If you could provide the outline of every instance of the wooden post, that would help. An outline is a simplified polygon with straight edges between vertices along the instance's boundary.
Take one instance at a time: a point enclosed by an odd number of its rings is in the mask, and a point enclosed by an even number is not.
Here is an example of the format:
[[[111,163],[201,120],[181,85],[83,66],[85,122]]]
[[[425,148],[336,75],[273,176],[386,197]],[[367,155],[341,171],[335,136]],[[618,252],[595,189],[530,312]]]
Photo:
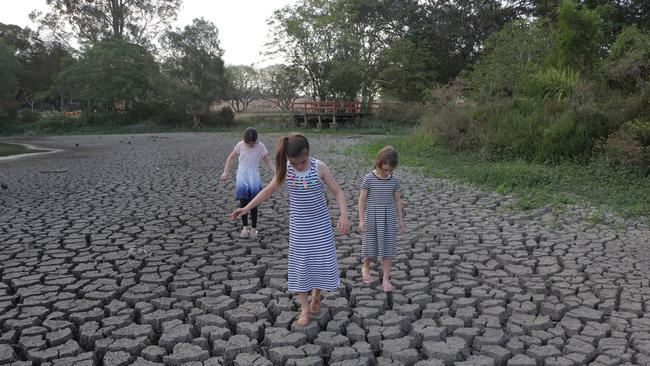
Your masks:
[[[322,121],[321,114],[320,103],[318,100],[316,103],[316,107],[318,115],[318,120],[317,127],[318,129],[322,129]]]
[[[307,128],[308,126],[307,112],[306,107],[306,102],[303,102],[303,109],[304,127]]]
[[[337,128],[336,115],[337,110],[336,109],[336,100],[334,100],[333,103],[333,120],[330,126],[330,128]]]

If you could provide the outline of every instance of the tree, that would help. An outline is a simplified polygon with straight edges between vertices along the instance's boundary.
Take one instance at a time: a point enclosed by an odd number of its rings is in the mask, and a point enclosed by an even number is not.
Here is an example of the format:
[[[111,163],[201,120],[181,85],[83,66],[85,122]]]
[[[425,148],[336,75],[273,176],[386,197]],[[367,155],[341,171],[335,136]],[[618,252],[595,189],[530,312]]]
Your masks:
[[[19,67],[19,64],[14,54],[14,50],[10,48],[4,40],[0,37],[0,117],[8,113],[10,105],[15,102],[16,86],[16,79],[15,75]]]
[[[226,67],[226,73],[229,84],[228,91],[228,96],[230,104],[235,112],[244,112],[252,101],[259,98],[259,75],[256,69],[251,66],[243,65],[234,65]]]
[[[394,97],[400,100],[416,102],[425,100],[426,93],[432,89],[436,82],[437,75],[436,70],[438,66],[438,60],[431,52],[429,48],[424,47],[420,47],[408,38],[403,38],[393,42],[381,55],[381,61],[382,67],[380,84],[384,95]]]
[[[192,116],[196,127],[200,124],[198,114],[207,111],[211,103],[223,99],[226,95],[227,82],[222,57],[223,51],[220,47],[217,27],[211,22],[200,18],[193,20],[192,24],[176,30],[167,32],[163,40],[165,51],[165,60],[163,64],[163,68],[169,83],[171,94],[169,98],[171,104],[181,106]]]
[[[80,44],[88,46],[107,38],[122,40],[151,48],[153,39],[159,34],[169,27],[170,23],[176,19],[182,0],[46,0],[50,10],[45,14],[35,11],[30,14],[30,18],[41,25],[41,28],[49,30],[54,39],[61,43],[70,45],[71,38],[75,38]]]
[[[298,92],[301,88],[304,81],[304,77],[298,68],[285,65],[280,64],[269,66],[260,71],[261,91],[262,98],[272,103],[276,108],[282,112],[289,111],[294,102],[298,96]]]
[[[147,99],[155,89],[159,78],[159,69],[152,55],[144,47],[119,40],[103,40],[86,51],[78,62],[72,62],[58,75],[58,80],[65,91],[77,99],[87,103],[89,108],[105,110],[128,109],[129,104],[135,101]]]
[[[558,56],[559,66],[571,68],[577,71],[591,70],[591,69],[599,59],[600,49],[602,34],[600,29],[601,19],[595,11],[585,8],[579,8],[575,0],[563,0],[557,11],[558,13],[558,20],[555,30],[555,34],[558,50]]]

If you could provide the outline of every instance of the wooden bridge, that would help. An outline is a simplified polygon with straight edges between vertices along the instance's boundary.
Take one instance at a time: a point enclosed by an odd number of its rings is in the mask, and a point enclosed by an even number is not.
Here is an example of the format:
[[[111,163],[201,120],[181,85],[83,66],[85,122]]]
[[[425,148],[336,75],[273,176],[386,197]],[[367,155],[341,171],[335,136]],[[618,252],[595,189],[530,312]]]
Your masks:
[[[362,110],[362,106],[360,101],[304,101],[294,102],[291,109],[293,114],[293,119],[296,124],[303,124],[304,128],[314,124],[318,128],[323,128],[325,123],[329,123],[329,128],[336,128],[339,122],[352,121],[358,123],[359,118],[366,114],[372,113],[379,105],[379,103],[372,103],[369,110]]]

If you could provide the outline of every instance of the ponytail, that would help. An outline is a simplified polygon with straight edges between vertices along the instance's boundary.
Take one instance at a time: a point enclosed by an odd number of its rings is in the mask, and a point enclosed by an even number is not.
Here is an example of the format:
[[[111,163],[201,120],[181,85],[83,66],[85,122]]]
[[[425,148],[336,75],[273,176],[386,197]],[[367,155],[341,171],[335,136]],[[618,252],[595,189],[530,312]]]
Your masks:
[[[279,139],[277,144],[276,151],[277,149],[275,160],[276,174],[275,181],[278,186],[284,183],[286,177],[287,169],[287,154],[288,136],[284,136]]]
[[[305,153],[309,154],[309,143],[306,137],[297,133],[290,133],[290,134],[279,139],[276,149],[276,172],[275,183],[279,185],[283,184],[286,178],[287,170],[287,163],[288,157],[295,158]]]

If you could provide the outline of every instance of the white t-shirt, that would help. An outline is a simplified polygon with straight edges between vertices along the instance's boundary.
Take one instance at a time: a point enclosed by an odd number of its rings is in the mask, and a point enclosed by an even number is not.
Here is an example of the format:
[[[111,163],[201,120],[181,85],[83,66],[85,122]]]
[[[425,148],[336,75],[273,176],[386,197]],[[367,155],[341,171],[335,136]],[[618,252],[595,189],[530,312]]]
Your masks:
[[[268,154],[268,150],[263,143],[258,141],[252,148],[243,141],[238,142],[233,150],[238,153],[239,157],[238,170],[258,170],[260,162],[264,156]]]

